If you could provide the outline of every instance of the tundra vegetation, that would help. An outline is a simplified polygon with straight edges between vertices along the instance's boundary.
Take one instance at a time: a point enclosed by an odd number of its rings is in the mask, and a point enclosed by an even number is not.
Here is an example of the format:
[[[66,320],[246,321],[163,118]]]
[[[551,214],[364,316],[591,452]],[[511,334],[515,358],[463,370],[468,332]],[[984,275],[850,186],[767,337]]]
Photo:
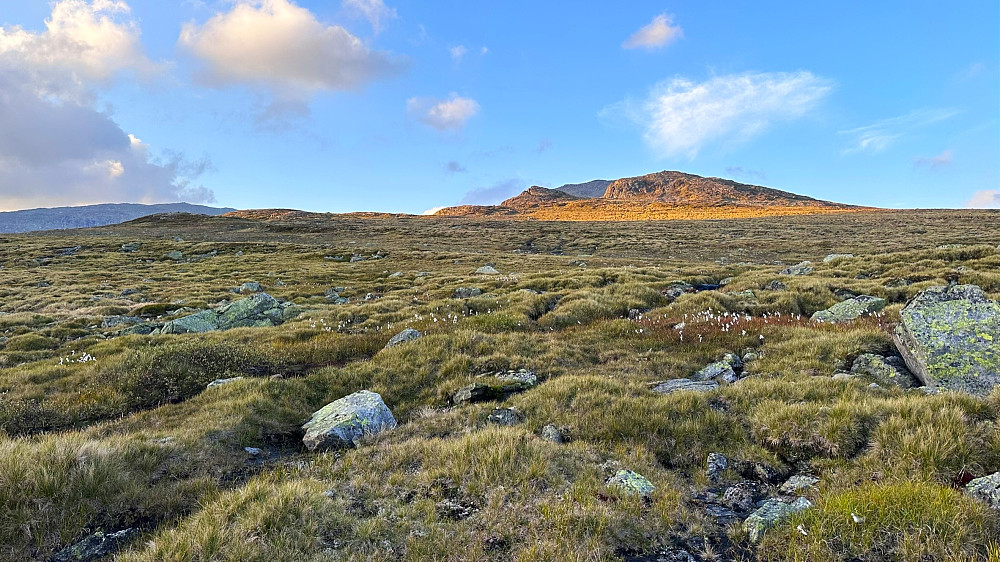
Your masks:
[[[106,228],[3,236],[0,246],[0,559],[48,560],[87,539],[132,529],[107,557],[128,562],[172,560],[654,560],[683,551],[694,560],[1000,560],[1000,512],[964,491],[966,482],[1000,470],[1000,390],[984,396],[906,388],[850,370],[860,356],[895,356],[892,334],[905,302],[926,288],[954,283],[978,285],[992,299],[1000,298],[1000,213],[988,211],[861,211],[850,213],[724,220],[617,223],[272,214],[267,218],[156,216]],[[355,440],[352,447],[308,449],[302,426],[324,405],[364,389],[380,395],[397,427]],[[198,333],[146,333],[175,319],[251,297],[258,289],[287,304],[277,321]],[[756,536],[704,497],[722,489],[734,513],[743,489],[751,504],[789,489],[809,503]],[[885,300],[875,310],[846,321],[818,322],[811,315],[860,294]],[[706,368],[736,378],[706,391],[655,392],[664,381],[698,378]],[[386,347],[390,339],[409,327],[421,337]],[[809,260],[809,273],[783,276],[780,271]],[[474,273],[490,263],[497,274]]]

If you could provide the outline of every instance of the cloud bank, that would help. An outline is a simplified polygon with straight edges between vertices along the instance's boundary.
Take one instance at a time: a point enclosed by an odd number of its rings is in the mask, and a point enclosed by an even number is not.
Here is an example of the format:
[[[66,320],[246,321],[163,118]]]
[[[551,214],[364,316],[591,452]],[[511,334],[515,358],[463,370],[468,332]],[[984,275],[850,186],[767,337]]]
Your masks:
[[[642,48],[652,50],[666,45],[682,37],[684,32],[679,25],[674,25],[672,15],[660,14],[649,23],[641,28],[629,37],[621,46],[625,49],[631,49]]]
[[[627,99],[602,111],[601,116],[623,116],[643,129],[643,137],[647,145],[660,157],[684,156],[693,159],[705,146],[715,142],[742,142],[760,134],[774,123],[800,118],[814,108],[832,90],[832,83],[809,72],[801,71],[792,73],[747,73],[718,76],[699,83],[679,77],[655,85],[646,99],[638,102]]]
[[[969,200],[965,203],[966,208],[1000,208],[1000,190],[981,190],[975,192]]]

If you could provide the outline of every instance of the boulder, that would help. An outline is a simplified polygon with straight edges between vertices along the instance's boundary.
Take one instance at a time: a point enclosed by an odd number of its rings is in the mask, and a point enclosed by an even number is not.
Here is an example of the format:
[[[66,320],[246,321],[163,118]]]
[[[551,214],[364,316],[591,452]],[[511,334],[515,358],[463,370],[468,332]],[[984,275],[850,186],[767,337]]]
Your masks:
[[[491,265],[486,265],[478,268],[475,272],[475,274],[484,275],[497,275],[501,273],[493,266]]]
[[[712,452],[708,454],[706,462],[706,475],[710,481],[716,481],[722,473],[727,469],[728,463],[727,459],[723,454],[716,452]]]
[[[738,377],[731,364],[725,360],[712,363],[696,372],[690,379],[697,381],[722,380],[728,383],[736,382]]]
[[[779,489],[782,494],[791,495],[798,495],[804,490],[808,490],[820,481],[816,477],[805,475],[794,475],[781,485]]]
[[[861,354],[854,360],[850,373],[867,377],[882,385],[894,385],[904,389],[914,388],[921,385],[920,381],[906,368],[905,363],[901,357],[895,356],[885,357],[873,354]]]
[[[51,557],[50,562],[86,562],[95,561],[109,556],[139,535],[139,531],[133,527],[111,533],[105,533],[99,530],[80,541],[60,551]]]
[[[412,328],[406,328],[391,338],[384,347],[387,349],[403,343],[415,340],[423,336],[419,331]]]
[[[241,375],[236,377],[221,379],[217,379],[207,384],[206,388],[211,388],[220,386],[241,380],[244,378]]]
[[[349,395],[328,404],[313,414],[310,420],[302,426],[306,433],[302,441],[309,450],[316,451],[356,446],[363,437],[376,434],[396,427],[396,421],[379,394],[366,390],[362,390]]]
[[[806,275],[812,272],[813,268],[810,261],[804,261],[800,263],[793,266],[789,266],[781,271],[780,274],[785,275]]]
[[[474,287],[460,287],[455,290],[454,294],[454,298],[464,299],[473,297],[478,296],[482,294],[482,290],[478,288]]]
[[[784,291],[787,287],[785,284],[777,280],[772,280],[765,285],[763,289],[770,291]]]
[[[561,444],[565,442],[565,437],[563,433],[559,428],[552,424],[547,424],[541,429],[540,434],[541,438],[547,441],[554,443]]]
[[[237,288],[235,292],[240,293],[258,293],[264,290],[260,284],[260,283],[251,281],[252,282],[246,282],[242,284]]]
[[[175,261],[179,261],[183,259],[183,253],[175,250],[176,251],[170,251],[164,254],[162,258]]]
[[[799,497],[793,502],[787,503],[779,499],[768,499],[744,521],[743,528],[751,542],[758,543],[766,530],[774,526],[793,514],[812,507],[812,503],[804,497]]]
[[[909,301],[900,313],[901,321],[894,331],[893,339],[907,366],[926,386],[964,392],[978,396],[985,396],[1000,383],[1000,303],[988,299],[982,289],[972,284],[927,288]]]
[[[747,513],[754,510],[757,499],[761,494],[759,487],[756,482],[745,480],[727,488],[723,494],[721,501],[722,505],[736,512],[743,513]]]
[[[197,333],[218,330],[226,330],[241,327],[266,327],[278,325],[295,316],[298,311],[289,303],[281,303],[266,293],[259,293],[248,298],[237,300],[215,310],[205,310],[167,322],[159,333],[168,334]]]
[[[854,258],[854,255],[850,253],[833,253],[826,256],[823,260],[824,263],[828,263],[834,261],[834,260]]]
[[[516,393],[521,392],[537,385],[538,381],[534,372],[524,369],[509,372],[496,374],[490,382],[477,382],[461,388],[452,396],[452,402],[456,404],[471,403],[502,399]]]
[[[863,295],[859,295],[847,299],[837,303],[825,310],[818,311],[813,314],[811,318],[814,321],[835,323],[851,321],[865,315],[869,315],[885,308],[886,304],[886,300],[878,297]]]
[[[996,472],[987,476],[974,479],[968,482],[965,487],[967,492],[978,499],[985,502],[994,510],[1000,510],[1000,472]]]
[[[142,244],[137,242],[128,242],[130,243],[125,243],[121,245],[120,252],[125,253],[132,253],[137,251],[141,248]]]
[[[685,293],[694,292],[695,290],[694,286],[684,281],[673,281],[666,288],[661,291],[662,295],[670,299],[675,300]]]
[[[513,408],[495,408],[489,415],[487,419],[488,422],[496,425],[505,426],[511,426],[516,425],[521,422],[521,415]]]
[[[640,474],[630,470],[617,470],[616,474],[609,478],[606,484],[609,487],[619,489],[630,495],[634,495],[647,498],[651,496],[655,488],[650,481]]]
[[[713,381],[695,381],[690,379],[683,378],[679,379],[675,379],[659,383],[651,389],[660,394],[670,394],[675,392],[688,391],[695,391],[704,392],[716,390],[719,386],[717,382]]]

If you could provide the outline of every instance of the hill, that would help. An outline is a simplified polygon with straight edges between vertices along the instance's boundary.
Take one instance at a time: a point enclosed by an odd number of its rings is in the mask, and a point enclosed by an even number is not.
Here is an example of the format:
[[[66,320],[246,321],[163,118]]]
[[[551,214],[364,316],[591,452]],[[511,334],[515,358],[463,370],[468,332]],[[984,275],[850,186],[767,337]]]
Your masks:
[[[102,204],[68,207],[41,208],[4,212],[0,212],[0,233],[14,233],[49,230],[81,228],[102,226],[124,222],[146,216],[163,213],[186,213],[206,215],[219,215],[236,210],[229,208],[218,208],[186,203],[146,204],[120,203],[122,204]]]
[[[440,210],[436,214],[442,216],[501,216],[547,220],[645,220],[733,218],[850,212],[867,208],[821,200],[767,187],[745,184],[723,178],[705,177],[674,171],[663,171],[642,176],[612,180],[597,180],[581,184],[569,184],[553,189],[534,186],[497,206],[453,207]]]

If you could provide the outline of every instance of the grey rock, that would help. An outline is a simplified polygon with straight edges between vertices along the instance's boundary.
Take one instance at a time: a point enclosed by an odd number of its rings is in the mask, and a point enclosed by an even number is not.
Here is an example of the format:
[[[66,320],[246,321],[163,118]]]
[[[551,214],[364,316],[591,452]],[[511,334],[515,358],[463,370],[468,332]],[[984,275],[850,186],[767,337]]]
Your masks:
[[[886,305],[886,300],[878,297],[863,295],[859,295],[842,301],[825,310],[818,311],[813,314],[811,319],[815,321],[836,323],[850,321],[858,318],[862,316],[869,315],[882,310]]]
[[[140,324],[144,322],[143,318],[131,316],[108,316],[103,319],[101,324],[102,328],[110,328],[129,325]]]
[[[984,502],[995,510],[1000,510],[1000,471],[980,478],[974,479],[968,482],[965,487],[967,492],[974,497]]]
[[[718,389],[718,383],[711,381],[695,381],[690,379],[683,378],[666,381],[658,384],[652,388],[652,391],[663,394],[670,394],[675,392],[690,391],[706,392]]]
[[[630,470],[623,469],[617,471],[606,483],[607,487],[619,489],[630,495],[646,497],[650,497],[655,490],[655,486],[650,481],[640,474]]]
[[[249,447],[244,447],[244,451],[249,455],[255,457],[263,455],[265,453],[261,448],[251,447],[247,446]]]
[[[823,260],[824,263],[828,263],[836,260],[853,258],[855,256],[850,253],[839,254],[841,253],[834,253],[826,256]]]
[[[245,282],[237,288],[236,292],[241,293],[260,293],[263,289],[259,282]]]
[[[310,420],[302,426],[306,433],[302,440],[310,451],[318,451],[357,446],[363,437],[380,433],[396,427],[396,421],[379,394],[366,390],[362,390],[349,395],[328,404],[313,414]]]
[[[484,275],[498,275],[500,272],[496,268],[491,265],[486,265],[478,268],[475,272],[475,274]]]
[[[684,281],[673,281],[665,289],[661,291],[661,294],[670,299],[675,300],[685,293],[694,292],[695,289],[693,285]]]
[[[867,377],[882,385],[892,385],[905,389],[917,387],[921,385],[920,381],[907,369],[902,358],[897,356],[885,357],[873,354],[861,354],[854,361],[851,368],[851,374]]]
[[[522,421],[519,413],[513,408],[496,408],[488,416],[487,421],[490,423],[501,426],[511,426],[516,425]]]
[[[716,481],[727,468],[728,464],[727,458],[723,454],[716,452],[712,452],[708,454],[706,462],[706,476],[712,481]]]
[[[111,533],[105,533],[99,530],[80,541],[56,553],[49,561],[53,562],[92,562],[111,555],[127,543],[138,537],[139,531],[133,528],[129,528]]]
[[[754,510],[757,499],[760,495],[759,485],[752,481],[743,481],[727,488],[723,494],[722,500],[721,504],[736,512],[746,513]]]
[[[388,278],[400,278],[404,276],[403,272],[399,271],[389,274]]]
[[[793,514],[812,507],[812,503],[804,497],[799,497],[793,502],[787,503],[777,499],[768,499],[744,521],[743,528],[751,542],[755,543],[759,542],[765,531]]]
[[[1000,303],[987,298],[981,288],[973,285],[956,285],[947,287],[934,287],[922,291],[907,303],[900,313],[901,321],[894,330],[893,339],[909,370],[927,386],[963,392],[978,396],[985,396],[1000,383]]]
[[[350,263],[354,263],[359,262],[366,261],[367,258],[359,254],[353,254],[349,260]]]
[[[242,327],[263,327],[276,326],[293,317],[298,313],[298,309],[288,303],[281,303],[266,293],[259,293],[248,298],[237,300],[215,310],[205,310],[167,322],[161,329],[161,333],[168,334],[197,333],[218,330],[225,330]]]
[[[222,379],[217,379],[209,383],[205,388],[211,388],[220,386],[241,380],[243,379],[242,375],[237,377],[228,378]]]
[[[731,383],[738,379],[730,363],[723,361],[719,361],[710,364],[695,373],[691,378],[693,381],[706,381],[718,379],[724,380]]]
[[[136,242],[123,243],[120,248],[120,252],[125,253],[132,253],[139,250],[143,244]]]
[[[419,331],[412,328],[406,328],[391,338],[385,347],[387,349],[403,343],[418,339],[423,336]]]
[[[474,287],[460,287],[455,290],[454,294],[454,298],[464,299],[478,296],[482,294],[482,290],[478,288]]]
[[[763,289],[770,291],[782,291],[787,289],[785,284],[777,280],[772,280],[765,285]]]
[[[554,443],[561,444],[565,442],[565,437],[562,431],[553,424],[547,424],[540,431],[541,438]]]
[[[781,485],[779,490],[782,494],[791,495],[796,495],[815,486],[819,481],[819,479],[815,477],[806,475],[794,475]]]
[[[162,256],[166,259],[175,261],[179,261],[183,259],[183,253],[175,250],[176,251],[169,251]]]
[[[804,261],[800,263],[793,266],[789,266],[781,271],[780,274],[785,275],[806,275],[813,272],[813,268],[810,261]]]

